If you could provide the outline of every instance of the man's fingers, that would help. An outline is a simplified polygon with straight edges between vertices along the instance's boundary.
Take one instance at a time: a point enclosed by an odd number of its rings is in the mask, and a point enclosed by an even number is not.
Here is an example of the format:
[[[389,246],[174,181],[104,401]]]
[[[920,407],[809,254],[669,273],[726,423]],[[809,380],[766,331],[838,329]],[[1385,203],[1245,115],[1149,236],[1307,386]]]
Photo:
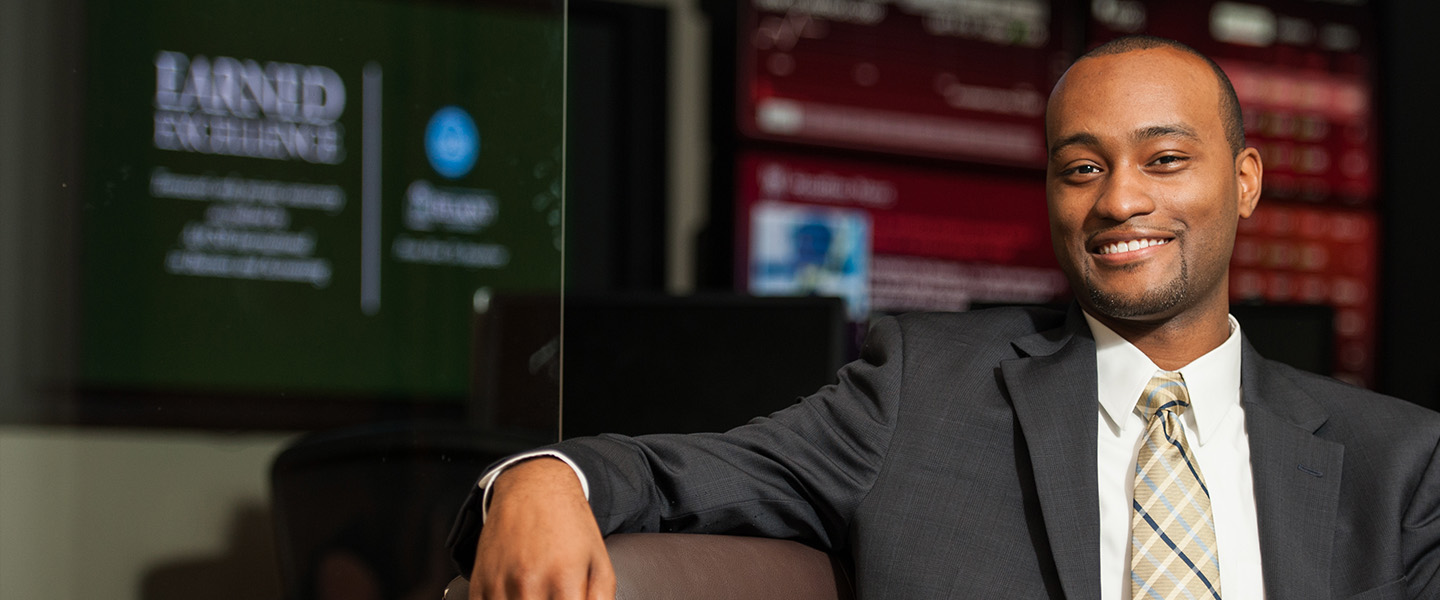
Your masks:
[[[588,600],[587,587],[588,579],[581,577],[552,582],[554,585],[550,591],[554,593],[549,598],[564,600]]]
[[[616,581],[612,574],[608,577],[595,578],[591,580],[587,595],[585,596],[586,600],[614,600],[616,595]]]
[[[616,593],[617,584],[612,564],[607,554],[602,551],[600,556],[594,562],[591,567],[588,589],[588,593],[585,597],[586,600],[614,600]]]
[[[470,600],[549,600],[553,599],[574,600],[613,600],[615,592],[615,580],[612,566],[602,544],[598,552],[568,560],[561,556],[528,555],[511,557],[506,563],[512,568],[502,568],[492,563],[477,563],[470,582]]]

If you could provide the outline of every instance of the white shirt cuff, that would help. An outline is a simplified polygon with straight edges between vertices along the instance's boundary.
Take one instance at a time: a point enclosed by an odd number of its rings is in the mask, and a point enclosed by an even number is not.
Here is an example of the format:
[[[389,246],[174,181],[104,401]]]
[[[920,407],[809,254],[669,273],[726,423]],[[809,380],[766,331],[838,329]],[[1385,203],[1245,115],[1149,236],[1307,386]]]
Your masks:
[[[561,452],[550,450],[541,450],[517,455],[505,461],[482,476],[476,484],[483,490],[481,509],[482,525],[488,517],[488,509],[491,499],[493,482],[503,471],[517,463],[527,460],[540,457],[552,457],[560,460],[570,467],[579,480],[582,487],[582,491],[588,502],[589,495],[588,481],[578,466],[568,457]]]

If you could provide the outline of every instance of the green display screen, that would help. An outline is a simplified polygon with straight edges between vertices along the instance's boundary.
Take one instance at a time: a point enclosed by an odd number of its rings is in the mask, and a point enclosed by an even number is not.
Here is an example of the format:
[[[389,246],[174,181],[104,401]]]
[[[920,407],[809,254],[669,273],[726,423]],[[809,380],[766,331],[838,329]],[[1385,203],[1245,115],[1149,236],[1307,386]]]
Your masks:
[[[526,8],[333,0],[98,0],[87,3],[82,293],[81,378],[88,387],[107,389],[452,398],[465,396],[474,363],[474,327],[490,293],[560,291],[563,109],[563,14]]]

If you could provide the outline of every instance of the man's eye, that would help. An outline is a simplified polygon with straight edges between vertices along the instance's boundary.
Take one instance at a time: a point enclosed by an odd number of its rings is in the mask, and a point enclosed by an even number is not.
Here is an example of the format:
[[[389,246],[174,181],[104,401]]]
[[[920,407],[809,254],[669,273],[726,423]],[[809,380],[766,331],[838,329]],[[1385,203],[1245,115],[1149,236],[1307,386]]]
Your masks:
[[[1065,170],[1063,174],[1068,175],[1076,174],[1085,175],[1099,173],[1099,169],[1096,165],[1088,164],[1084,164]]]
[[[1166,155],[1158,158],[1154,161],[1155,164],[1164,165],[1177,164],[1187,159],[1182,156],[1170,155]]]

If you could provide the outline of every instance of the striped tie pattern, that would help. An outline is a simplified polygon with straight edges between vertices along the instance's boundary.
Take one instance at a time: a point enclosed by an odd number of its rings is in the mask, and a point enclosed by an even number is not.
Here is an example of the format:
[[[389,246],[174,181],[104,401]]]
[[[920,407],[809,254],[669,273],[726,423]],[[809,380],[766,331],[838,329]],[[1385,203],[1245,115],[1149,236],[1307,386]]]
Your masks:
[[[1148,422],[1146,437],[1140,449],[1136,465],[1132,521],[1131,587],[1133,600],[1220,599],[1219,563],[1209,492],[1199,466],[1186,441],[1180,426],[1180,416],[1189,406],[1188,391],[1180,373],[1160,371],[1151,379],[1136,407]]]

